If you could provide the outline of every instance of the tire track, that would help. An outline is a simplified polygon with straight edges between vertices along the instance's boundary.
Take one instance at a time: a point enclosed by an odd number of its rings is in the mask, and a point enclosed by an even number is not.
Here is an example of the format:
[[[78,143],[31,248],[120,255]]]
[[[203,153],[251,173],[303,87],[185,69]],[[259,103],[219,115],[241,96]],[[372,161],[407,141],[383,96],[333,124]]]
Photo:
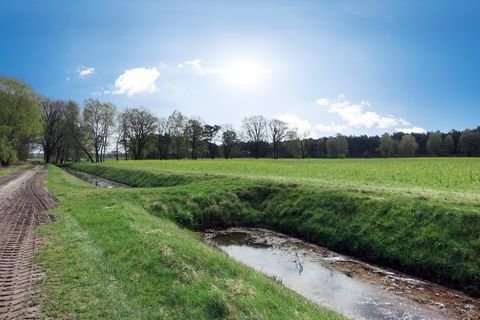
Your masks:
[[[38,292],[35,284],[44,277],[38,267],[32,263],[33,257],[41,244],[41,238],[35,231],[36,226],[51,222],[51,217],[45,212],[54,206],[54,200],[42,186],[46,171],[38,168],[0,180],[0,319],[39,319],[39,306],[34,304],[32,300]]]

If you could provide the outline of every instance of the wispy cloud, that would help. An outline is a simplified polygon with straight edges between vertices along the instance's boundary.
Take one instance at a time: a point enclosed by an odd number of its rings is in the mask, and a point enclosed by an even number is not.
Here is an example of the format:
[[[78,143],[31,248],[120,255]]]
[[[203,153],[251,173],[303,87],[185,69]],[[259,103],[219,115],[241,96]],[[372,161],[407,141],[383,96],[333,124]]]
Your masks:
[[[81,78],[85,78],[91,75],[95,72],[95,68],[93,67],[80,66],[78,69],[78,76]]]
[[[223,72],[222,69],[205,67],[203,64],[202,60],[197,58],[192,60],[187,60],[178,64],[177,68],[186,70],[190,70],[200,75],[215,74],[219,74]]]
[[[157,90],[156,85],[156,81],[159,77],[160,73],[157,68],[135,68],[126,70],[116,79],[113,91],[106,91],[103,93],[124,94],[131,96],[136,94],[145,93],[150,94],[155,92]]]

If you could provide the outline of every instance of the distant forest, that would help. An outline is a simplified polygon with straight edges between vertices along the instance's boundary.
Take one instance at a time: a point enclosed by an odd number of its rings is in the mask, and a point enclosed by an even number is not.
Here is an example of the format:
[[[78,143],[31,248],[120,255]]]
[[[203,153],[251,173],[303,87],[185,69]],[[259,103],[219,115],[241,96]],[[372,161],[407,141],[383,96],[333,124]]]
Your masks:
[[[85,159],[94,162],[103,162],[106,158],[125,159],[157,159],[238,158],[242,157],[265,158],[335,158],[441,156],[480,156],[480,128],[461,131],[418,133],[386,133],[381,136],[346,136],[339,134],[335,136],[315,139],[282,121],[275,119],[269,120],[261,115],[243,118],[241,129],[228,125],[206,123],[198,117],[188,117],[177,110],[167,117],[157,118],[148,111],[140,108],[128,108],[121,112],[112,104],[89,98],[81,106],[75,102],[42,98],[20,81],[0,76],[0,164],[7,165],[27,159],[32,150],[41,148],[46,163],[60,163]]]

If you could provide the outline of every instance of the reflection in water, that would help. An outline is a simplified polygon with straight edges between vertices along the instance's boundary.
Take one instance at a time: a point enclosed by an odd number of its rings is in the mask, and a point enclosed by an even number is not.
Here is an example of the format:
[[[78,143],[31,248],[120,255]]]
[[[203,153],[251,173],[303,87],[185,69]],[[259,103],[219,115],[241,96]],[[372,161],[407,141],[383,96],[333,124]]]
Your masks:
[[[81,171],[70,169],[72,168],[64,168],[65,171],[99,188],[123,188],[128,186],[112,181],[93,175]]]
[[[428,304],[417,303],[409,294],[399,294],[399,292],[386,289],[383,283],[375,283],[375,281],[367,281],[365,277],[357,276],[358,270],[348,270],[336,268],[335,261],[345,261],[350,258],[340,256],[323,248],[318,247],[318,253],[313,247],[293,238],[260,229],[234,229],[206,234],[207,240],[214,244],[234,258],[270,276],[280,280],[283,284],[306,297],[319,304],[329,306],[349,317],[357,319],[444,319],[455,318]],[[393,273],[385,270],[384,277],[393,277]],[[367,272],[379,272],[377,268]],[[384,278],[379,278],[378,282],[385,282]],[[423,282],[408,278],[409,281]]]

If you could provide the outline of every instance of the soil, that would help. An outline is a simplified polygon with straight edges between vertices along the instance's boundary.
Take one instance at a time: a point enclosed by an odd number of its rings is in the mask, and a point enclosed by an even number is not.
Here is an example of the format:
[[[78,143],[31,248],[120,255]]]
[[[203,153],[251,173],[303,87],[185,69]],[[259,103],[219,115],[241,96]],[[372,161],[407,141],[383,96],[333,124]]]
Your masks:
[[[30,170],[0,177],[0,319],[38,319],[40,315],[39,305],[33,302],[39,293],[38,286],[43,277],[41,270],[33,261],[33,257],[38,250],[42,242],[40,235],[34,230],[37,226],[51,222],[52,218],[46,211],[53,208],[55,203],[53,197],[43,188],[43,182],[47,171],[39,167]]]

